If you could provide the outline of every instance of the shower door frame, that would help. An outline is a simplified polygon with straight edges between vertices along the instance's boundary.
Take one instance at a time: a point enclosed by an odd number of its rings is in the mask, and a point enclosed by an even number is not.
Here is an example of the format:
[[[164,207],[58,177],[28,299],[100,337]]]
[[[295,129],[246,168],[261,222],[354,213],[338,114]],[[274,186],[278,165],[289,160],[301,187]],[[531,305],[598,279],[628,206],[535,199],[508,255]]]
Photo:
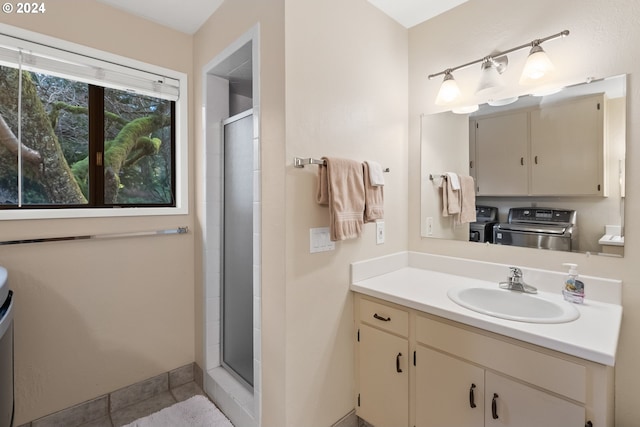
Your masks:
[[[224,355],[225,335],[224,331],[225,325],[225,310],[224,306],[225,298],[225,234],[226,226],[224,205],[225,197],[225,171],[226,167],[225,156],[226,139],[225,126],[253,115],[253,108],[249,109],[223,120],[221,124],[222,135],[221,146],[221,160],[222,168],[221,172],[222,178],[221,189],[221,193],[223,205],[221,209],[220,251],[220,332],[220,364],[237,380],[253,392],[255,381],[255,370],[252,368],[252,377],[253,385],[246,380],[230,365],[225,360]],[[255,265],[256,261],[253,257],[254,250],[252,256],[251,268]],[[254,358],[254,349],[252,344],[252,363]],[[251,305],[254,303],[252,294]],[[252,324],[255,324],[253,317]],[[252,235],[254,231],[252,227]],[[252,326],[252,333],[254,332]]]

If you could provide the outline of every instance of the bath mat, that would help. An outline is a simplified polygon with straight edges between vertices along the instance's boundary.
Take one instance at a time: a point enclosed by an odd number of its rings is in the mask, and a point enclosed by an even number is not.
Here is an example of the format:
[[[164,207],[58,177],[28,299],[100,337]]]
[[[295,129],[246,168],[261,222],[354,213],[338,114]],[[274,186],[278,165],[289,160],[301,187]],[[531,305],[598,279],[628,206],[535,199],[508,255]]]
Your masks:
[[[219,409],[204,396],[198,395],[176,404],[150,415],[139,419],[122,427],[234,427],[231,423]]]

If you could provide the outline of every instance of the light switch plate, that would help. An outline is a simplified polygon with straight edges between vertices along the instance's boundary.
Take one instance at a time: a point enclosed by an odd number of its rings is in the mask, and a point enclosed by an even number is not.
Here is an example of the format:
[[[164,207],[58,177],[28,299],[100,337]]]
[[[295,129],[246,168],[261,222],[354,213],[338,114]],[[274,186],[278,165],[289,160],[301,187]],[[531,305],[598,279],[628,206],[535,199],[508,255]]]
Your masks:
[[[426,220],[426,236],[432,236],[433,234],[433,217],[427,217]]]
[[[335,250],[335,242],[330,240],[330,233],[328,227],[322,227],[318,228],[310,228],[310,253],[314,253],[330,251]]]
[[[385,241],[385,226],[384,221],[376,221],[376,243],[379,244],[383,244]]]

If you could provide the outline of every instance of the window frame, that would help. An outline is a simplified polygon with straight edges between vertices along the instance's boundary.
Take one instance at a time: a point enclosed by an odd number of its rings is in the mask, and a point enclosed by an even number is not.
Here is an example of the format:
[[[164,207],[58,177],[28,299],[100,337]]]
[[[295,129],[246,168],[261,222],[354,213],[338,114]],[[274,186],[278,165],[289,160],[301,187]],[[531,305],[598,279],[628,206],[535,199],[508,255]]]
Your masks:
[[[12,209],[0,209],[0,220],[66,218],[117,217],[175,215],[188,215],[188,85],[187,74],[85,46],[0,23],[0,35],[19,39],[28,44],[34,44],[47,49],[55,49],[58,59],[64,60],[66,53],[75,57],[79,55],[89,58],[92,62],[99,61],[101,67],[107,71],[139,73],[146,73],[165,76],[178,82],[180,93],[174,104],[175,111],[173,116],[174,124],[174,170],[175,206],[142,206],[114,205],[102,207],[63,207],[59,206],[31,207]]]

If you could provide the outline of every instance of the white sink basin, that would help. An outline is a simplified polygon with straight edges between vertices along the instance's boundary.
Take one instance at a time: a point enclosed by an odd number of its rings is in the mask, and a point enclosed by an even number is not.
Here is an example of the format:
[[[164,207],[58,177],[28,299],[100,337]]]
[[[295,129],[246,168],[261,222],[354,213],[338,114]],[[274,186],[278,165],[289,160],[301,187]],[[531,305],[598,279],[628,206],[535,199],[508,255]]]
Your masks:
[[[532,323],[564,323],[572,321],[578,318],[580,314],[573,304],[563,301],[552,301],[537,295],[530,294],[498,288],[461,288],[450,289],[447,294],[450,299],[461,306],[474,311],[499,318]]]

